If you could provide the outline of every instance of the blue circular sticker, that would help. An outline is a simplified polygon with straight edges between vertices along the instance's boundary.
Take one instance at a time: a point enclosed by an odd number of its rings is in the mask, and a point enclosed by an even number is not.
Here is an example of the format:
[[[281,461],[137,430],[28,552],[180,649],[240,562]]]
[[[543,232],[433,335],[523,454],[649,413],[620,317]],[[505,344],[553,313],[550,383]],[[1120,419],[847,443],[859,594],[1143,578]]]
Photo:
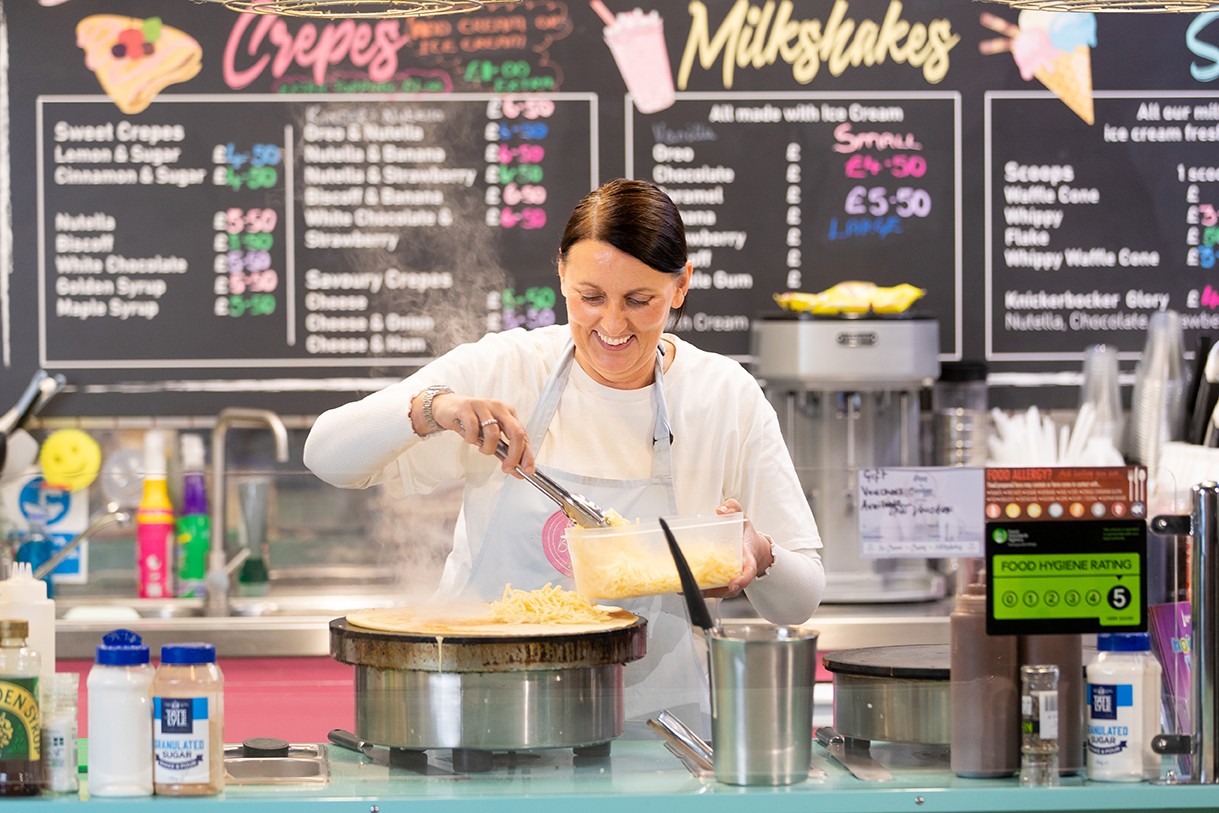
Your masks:
[[[19,496],[19,507],[26,519],[32,522],[41,522],[45,525],[51,525],[63,518],[70,508],[70,492],[56,488],[44,487],[43,477],[34,477],[22,489]]]

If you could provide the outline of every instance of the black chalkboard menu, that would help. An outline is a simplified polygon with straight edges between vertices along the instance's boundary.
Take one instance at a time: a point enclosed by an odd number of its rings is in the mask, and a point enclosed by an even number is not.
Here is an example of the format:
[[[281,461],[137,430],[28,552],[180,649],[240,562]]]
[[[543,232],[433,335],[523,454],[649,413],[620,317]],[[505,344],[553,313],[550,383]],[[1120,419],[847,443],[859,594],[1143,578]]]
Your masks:
[[[566,321],[553,260],[563,225],[578,198],[611,177],[647,177],[665,188],[683,210],[695,273],[680,336],[748,364],[751,324],[785,291],[815,292],[849,279],[923,287],[918,313],[940,320],[941,359],[986,358],[997,376],[1037,386],[1078,367],[1085,346],[1103,341],[1136,358],[1150,314],[1168,308],[1182,312],[1190,336],[1219,329],[1219,276],[1212,274],[1219,235],[1219,26],[1214,15],[1033,15],[970,0],[700,0],[615,7],[611,28],[588,3],[534,0],[456,15],[407,20],[313,20],[242,14],[191,0],[5,0],[9,179],[1,184],[12,224],[0,240],[0,403],[12,401],[38,366],[67,375],[70,389],[51,404],[52,415],[208,415],[235,404],[307,416],[385,385],[456,345],[493,331]]]

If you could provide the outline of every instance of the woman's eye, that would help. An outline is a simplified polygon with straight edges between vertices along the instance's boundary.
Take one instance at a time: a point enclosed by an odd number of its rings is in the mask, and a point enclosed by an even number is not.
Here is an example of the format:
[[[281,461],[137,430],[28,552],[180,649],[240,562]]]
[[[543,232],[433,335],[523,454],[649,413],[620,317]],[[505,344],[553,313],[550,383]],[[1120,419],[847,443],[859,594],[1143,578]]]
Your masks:
[[[650,302],[650,300],[628,299],[628,304],[635,307],[643,307],[647,306]]]
[[[595,304],[600,303],[603,299],[603,297],[596,295],[582,295],[581,298],[585,303],[591,304]]]

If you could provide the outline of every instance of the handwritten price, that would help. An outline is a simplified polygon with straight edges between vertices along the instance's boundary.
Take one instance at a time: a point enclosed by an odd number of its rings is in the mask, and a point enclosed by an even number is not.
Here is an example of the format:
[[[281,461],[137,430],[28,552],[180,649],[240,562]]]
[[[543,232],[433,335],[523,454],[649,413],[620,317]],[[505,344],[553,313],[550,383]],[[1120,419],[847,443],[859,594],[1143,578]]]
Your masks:
[[[243,315],[259,316],[273,314],[276,308],[275,296],[268,294],[253,294],[247,297],[235,295],[224,297],[219,297],[215,300],[214,315],[223,316],[239,317]]]
[[[231,208],[223,212],[218,212],[214,218],[214,226],[218,231],[223,230],[230,234],[236,234],[246,231],[254,233],[270,232],[276,227],[278,215],[276,211],[272,209],[253,208],[248,210],[244,210],[240,208]]]
[[[895,155],[882,161],[869,155],[854,154],[846,162],[844,168],[846,176],[852,178],[863,178],[877,175],[887,169],[894,178],[910,177],[920,178],[925,174],[927,167],[926,159],[921,155]]]
[[[263,271],[270,268],[271,264],[270,252],[261,250],[247,251],[235,250],[226,252],[223,256],[225,263],[225,272],[230,274],[248,271],[253,272]]]
[[[489,184],[509,184],[515,181],[524,183],[537,184],[543,180],[544,172],[540,164],[524,164],[518,165],[498,164],[488,166],[485,175],[485,181]]]
[[[848,193],[844,206],[846,213],[854,215],[870,214],[875,217],[883,216],[889,211],[890,205],[894,205],[894,212],[900,217],[926,217],[930,212],[932,204],[930,194],[924,190],[907,187],[899,187],[894,194],[890,195],[885,187],[874,187],[870,189],[863,186],[856,186]]]
[[[520,117],[531,120],[548,118],[553,115],[555,108],[554,102],[549,99],[534,99],[516,100],[509,96],[502,99],[493,99],[488,102],[486,118],[493,119],[507,118],[512,119]]]
[[[508,228],[519,226],[523,229],[536,229],[544,227],[546,222],[546,214],[544,209],[533,207],[525,207],[518,211],[505,207],[501,209],[493,207],[487,210],[486,221],[487,225]]]
[[[243,186],[252,190],[274,187],[278,180],[278,172],[274,167],[266,166],[254,166],[243,172],[230,167],[219,167],[214,171],[213,184],[217,186],[228,186],[238,192]]]
[[[280,148],[274,144],[256,144],[247,152],[238,152],[232,142],[224,145],[216,145],[213,150],[213,164],[226,164],[235,168],[239,168],[248,162],[251,167],[276,166],[280,163],[282,157]]]
[[[499,145],[498,149],[493,153],[494,146],[488,147],[489,161],[497,161],[502,164],[511,163],[514,159],[523,164],[534,164],[539,163],[545,158],[545,150],[542,146],[533,144],[522,144],[516,147],[510,147],[506,145]]]

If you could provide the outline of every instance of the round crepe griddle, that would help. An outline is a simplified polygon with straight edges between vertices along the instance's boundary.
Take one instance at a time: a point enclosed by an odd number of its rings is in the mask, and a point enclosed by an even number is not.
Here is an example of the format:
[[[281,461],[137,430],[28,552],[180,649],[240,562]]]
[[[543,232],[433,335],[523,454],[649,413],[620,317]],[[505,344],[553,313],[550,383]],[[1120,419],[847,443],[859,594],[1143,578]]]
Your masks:
[[[495,625],[496,632],[481,631],[470,616],[450,618],[448,625],[408,622],[416,630],[411,632],[379,630],[356,625],[344,617],[330,621],[330,655],[337,661],[355,666],[366,666],[378,669],[444,672],[495,672],[569,669],[628,663],[646,655],[646,620],[619,609],[613,627],[564,629],[565,625]]]
[[[637,617],[628,611],[615,607],[601,607],[610,614],[606,620],[587,623],[505,623],[492,620],[488,604],[447,604],[359,610],[345,617],[349,625],[386,632],[453,638],[482,637],[524,637],[570,635],[605,631],[627,627],[636,621]]]

